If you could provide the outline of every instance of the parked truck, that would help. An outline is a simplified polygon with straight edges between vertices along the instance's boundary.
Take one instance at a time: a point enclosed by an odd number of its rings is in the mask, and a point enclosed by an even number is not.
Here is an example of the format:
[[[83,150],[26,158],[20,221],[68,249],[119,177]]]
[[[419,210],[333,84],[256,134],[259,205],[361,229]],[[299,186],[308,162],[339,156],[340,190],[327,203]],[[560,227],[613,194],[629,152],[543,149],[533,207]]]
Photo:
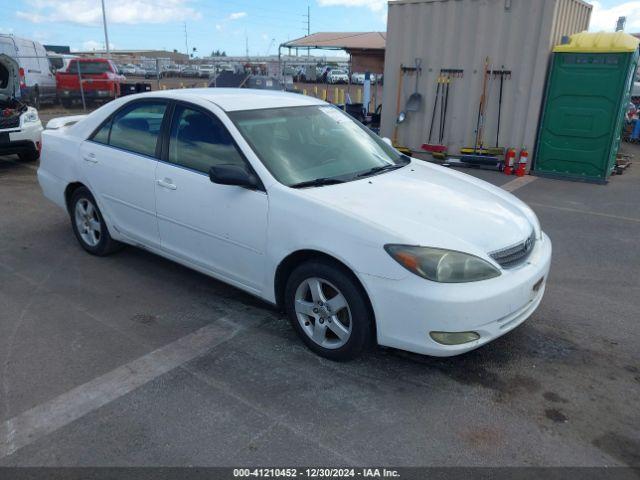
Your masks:
[[[120,83],[126,80],[124,76],[118,73],[118,68],[111,60],[102,58],[80,58],[71,60],[66,70],[56,72],[57,94],[60,101],[65,107],[70,107],[75,100],[81,100],[83,94],[86,102],[107,102],[120,96]],[[82,90],[81,92],[80,80],[82,80]],[[78,74],[78,65],[80,70]]]

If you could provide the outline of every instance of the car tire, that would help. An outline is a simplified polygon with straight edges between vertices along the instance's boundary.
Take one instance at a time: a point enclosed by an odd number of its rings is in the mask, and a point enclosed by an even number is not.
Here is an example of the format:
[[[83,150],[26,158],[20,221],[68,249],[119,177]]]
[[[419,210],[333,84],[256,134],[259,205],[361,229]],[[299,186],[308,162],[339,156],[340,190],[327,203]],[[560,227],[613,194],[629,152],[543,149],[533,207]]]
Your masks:
[[[39,110],[41,105],[41,101],[40,94],[38,86],[35,86],[34,89],[31,100],[31,106],[37,110]]]
[[[296,267],[288,278],[284,295],[284,304],[287,315],[293,327],[307,347],[317,354],[333,361],[349,361],[358,357],[373,344],[373,317],[366,294],[351,273],[342,266],[333,262],[321,260],[313,260]]]
[[[62,106],[66,109],[70,109],[73,107],[73,103],[72,100],[68,99],[60,99],[60,102]]]
[[[20,161],[25,162],[34,162],[39,159],[40,153],[36,150],[32,151],[31,151],[23,153],[19,153],[18,156]]]
[[[69,211],[72,227],[75,235],[78,241],[84,250],[93,255],[100,256],[105,256],[115,252],[123,248],[123,244],[112,239],[109,233],[107,226],[94,198],[88,189],[84,187],[79,187],[73,194],[69,206]]]

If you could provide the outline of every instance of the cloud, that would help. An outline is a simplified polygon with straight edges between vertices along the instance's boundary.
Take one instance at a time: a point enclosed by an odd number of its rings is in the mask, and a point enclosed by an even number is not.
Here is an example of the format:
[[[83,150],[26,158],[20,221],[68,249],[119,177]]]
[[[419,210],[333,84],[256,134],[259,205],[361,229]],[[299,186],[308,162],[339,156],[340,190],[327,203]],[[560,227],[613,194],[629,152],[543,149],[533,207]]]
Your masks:
[[[387,7],[387,0],[318,0],[319,6],[324,7],[334,6],[355,7],[366,7],[375,12],[381,12],[386,11]]]
[[[594,8],[592,13],[590,31],[614,31],[619,16],[627,16],[626,31],[632,33],[640,32],[640,1],[628,1],[608,8],[604,8],[601,1],[593,0],[591,2]]]
[[[84,42],[83,41],[82,48],[79,50],[83,51],[104,50],[104,47],[105,43],[103,42],[98,41],[94,40],[89,40]],[[114,50],[116,48],[115,45],[111,42],[110,43],[109,41],[110,49]]]
[[[189,6],[190,0],[110,0],[106,5],[108,22],[116,24],[163,23],[198,19],[202,17],[201,13]],[[102,12],[100,2],[95,0],[26,0],[26,4],[31,8],[15,12],[18,18],[34,23],[65,22],[83,25],[99,25],[102,21]]]
[[[382,23],[387,23],[387,15],[388,11],[387,4],[387,0],[317,0],[320,7],[330,7],[334,6],[351,7],[366,7],[375,13],[380,14],[380,19]]]
[[[228,20],[237,20],[243,18],[247,16],[247,13],[245,12],[234,12],[236,13],[232,13],[228,16]]]

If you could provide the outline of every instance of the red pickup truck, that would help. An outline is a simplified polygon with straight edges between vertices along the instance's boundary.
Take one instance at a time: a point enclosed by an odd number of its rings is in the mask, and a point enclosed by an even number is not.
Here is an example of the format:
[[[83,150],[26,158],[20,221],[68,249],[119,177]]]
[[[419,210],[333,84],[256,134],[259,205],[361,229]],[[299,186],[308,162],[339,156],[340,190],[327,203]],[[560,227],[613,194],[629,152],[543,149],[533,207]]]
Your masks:
[[[82,79],[82,85],[84,93],[85,101],[109,101],[120,96],[120,83],[124,81],[125,77],[119,74],[116,66],[111,60],[100,58],[79,58],[71,60],[65,71],[56,72],[57,94],[58,98],[65,108],[71,106],[73,101],[81,99],[80,79]],[[78,64],[80,68],[80,74],[78,74]]]

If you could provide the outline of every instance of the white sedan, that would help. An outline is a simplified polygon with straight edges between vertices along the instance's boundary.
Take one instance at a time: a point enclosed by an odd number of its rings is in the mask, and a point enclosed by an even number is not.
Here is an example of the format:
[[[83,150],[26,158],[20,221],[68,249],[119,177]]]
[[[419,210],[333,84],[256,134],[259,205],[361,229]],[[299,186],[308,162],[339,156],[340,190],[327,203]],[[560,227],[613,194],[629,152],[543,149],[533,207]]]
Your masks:
[[[507,192],[467,175],[406,157],[337,108],[310,97],[263,90],[191,89],[133,95],[111,102],[85,117],[52,120],[43,134],[43,152],[38,177],[45,196],[69,212],[72,228],[81,246],[92,255],[107,255],[125,244],[139,246],[235,286],[284,309],[303,342],[316,353],[334,360],[350,360],[375,343],[428,355],[451,356],[470,351],[514,329],[534,313],[543,296],[551,259],[551,243],[530,208]]]

